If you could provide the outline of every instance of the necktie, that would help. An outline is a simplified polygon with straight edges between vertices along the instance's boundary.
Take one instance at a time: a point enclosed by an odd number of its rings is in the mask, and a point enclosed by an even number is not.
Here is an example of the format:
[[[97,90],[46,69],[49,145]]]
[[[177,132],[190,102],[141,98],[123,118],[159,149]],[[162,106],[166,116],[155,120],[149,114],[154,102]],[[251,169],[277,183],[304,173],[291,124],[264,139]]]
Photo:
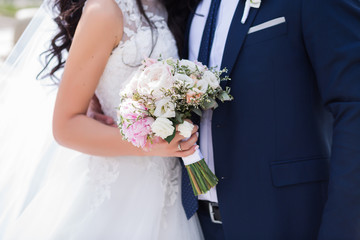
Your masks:
[[[189,219],[194,215],[198,208],[198,202],[197,198],[194,194],[192,188],[187,171],[183,163],[182,164],[182,187],[181,185],[182,193],[182,200],[183,208],[184,208],[187,219]]]
[[[202,62],[205,66],[209,64],[209,59],[212,45],[216,28],[216,22],[219,8],[221,0],[212,0],[210,7],[209,12],[202,36],[201,43],[198,56],[198,61]],[[194,215],[198,208],[198,204],[197,197],[194,195],[187,171],[184,165],[182,163],[182,202],[187,218],[190,219]]]
[[[206,22],[201,41],[201,43],[198,56],[198,61],[202,62],[204,65],[208,65],[209,63],[210,54],[212,45],[214,38],[216,28],[217,18],[219,8],[221,0],[212,0],[211,3],[208,17]]]

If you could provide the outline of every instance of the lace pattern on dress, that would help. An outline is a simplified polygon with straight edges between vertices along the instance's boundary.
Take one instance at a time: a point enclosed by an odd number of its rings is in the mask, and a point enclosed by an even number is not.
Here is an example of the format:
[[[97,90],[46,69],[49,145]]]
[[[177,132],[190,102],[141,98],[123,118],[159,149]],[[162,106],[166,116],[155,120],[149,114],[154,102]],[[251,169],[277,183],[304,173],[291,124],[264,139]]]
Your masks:
[[[119,174],[120,161],[109,159],[103,159],[105,158],[98,159],[94,156],[90,156],[88,167],[89,171],[88,174],[90,186],[92,186],[96,197],[92,198],[90,204],[90,212],[94,212],[105,200],[111,198],[111,190],[110,185],[115,182]]]
[[[119,45],[120,48],[126,47],[123,57],[124,63],[131,66],[139,66],[143,58],[150,56],[153,51],[158,39],[160,30],[167,29],[167,25],[166,21],[167,17],[166,12],[162,5],[156,1],[150,0],[143,0],[142,2],[145,13],[149,20],[154,24],[155,28],[151,29],[149,24],[141,13],[135,0],[116,0],[123,13],[124,23],[123,37]],[[128,54],[127,49],[131,51],[132,58],[127,57]],[[147,33],[146,37],[140,33]],[[126,46],[130,39],[131,43]]]
[[[144,18],[140,13],[135,0],[115,0],[119,6],[123,14],[124,22],[124,32],[123,37],[118,47],[114,49],[105,68],[96,91],[96,93],[105,114],[112,117],[116,120],[116,108],[119,103],[119,92],[126,84],[131,76],[137,68],[138,64],[152,53],[150,57],[156,58],[160,56],[167,58],[169,57],[178,58],[176,44],[175,40],[166,23],[167,18],[165,9],[155,0],[142,0],[146,14],[150,20],[156,27],[155,34],[159,34],[155,41],[150,27]],[[111,198],[111,184],[117,180],[122,163],[121,159],[113,158],[103,159],[98,159],[94,156],[89,165],[89,177],[92,178],[91,183],[93,189],[95,189],[97,197],[92,201],[91,206],[93,210],[97,208],[107,199]],[[144,167],[142,164],[147,164],[147,171],[150,171],[157,175],[162,182],[162,186],[164,189],[164,213],[166,213],[165,208],[174,204],[178,192],[179,180],[178,181],[179,173],[178,159],[158,158],[150,158],[145,161],[135,161],[134,164]]]
[[[119,98],[118,93],[127,83],[131,75],[137,68],[141,62],[145,57],[149,57],[157,58],[161,56],[165,58],[169,57],[178,58],[176,44],[175,40],[166,23],[167,16],[166,11],[163,6],[154,0],[143,0],[143,4],[146,14],[150,20],[156,27],[152,32],[150,27],[144,18],[140,13],[135,0],[116,0],[123,13],[124,23],[124,33],[121,41],[118,47],[114,49],[102,76],[96,92],[105,113],[110,116],[116,119],[116,113],[115,109],[119,102]]]

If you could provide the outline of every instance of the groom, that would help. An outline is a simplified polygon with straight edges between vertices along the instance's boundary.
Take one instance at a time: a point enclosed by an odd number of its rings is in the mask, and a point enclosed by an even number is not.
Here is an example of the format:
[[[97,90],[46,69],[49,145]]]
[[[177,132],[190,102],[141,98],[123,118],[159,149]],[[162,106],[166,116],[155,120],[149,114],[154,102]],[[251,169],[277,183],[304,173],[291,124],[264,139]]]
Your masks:
[[[216,189],[199,198],[198,213],[206,239],[273,240],[350,240],[360,239],[360,0],[293,0],[289,1],[271,0],[252,0],[247,3],[243,0],[203,0],[189,20],[187,55],[182,57],[200,61],[211,66],[226,67],[232,80],[227,83],[235,100],[221,105],[213,112],[205,112],[200,127],[200,144],[210,166],[215,165],[215,172],[220,181]]]
[[[245,9],[246,0],[203,0],[189,20],[186,51],[183,58],[197,59],[211,66],[226,67],[232,80],[227,83],[235,100],[222,104],[213,112],[205,112],[201,121],[200,136],[200,145],[210,167],[215,167],[215,172],[220,181],[217,187],[204,196],[200,196],[196,206],[206,240],[219,239],[238,240],[360,240],[360,0],[292,0],[288,1],[272,0],[249,0]],[[104,116],[95,112],[94,118],[103,121],[109,120]]]

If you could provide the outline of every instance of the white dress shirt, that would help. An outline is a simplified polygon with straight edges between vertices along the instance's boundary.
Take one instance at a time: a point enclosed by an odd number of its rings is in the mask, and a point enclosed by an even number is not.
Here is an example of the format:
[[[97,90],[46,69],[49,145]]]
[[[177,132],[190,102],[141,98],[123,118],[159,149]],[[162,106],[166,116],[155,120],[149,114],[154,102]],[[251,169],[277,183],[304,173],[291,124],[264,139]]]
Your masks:
[[[209,67],[215,67],[220,68],[226,41],[231,22],[239,0],[222,0],[219,9],[215,33],[209,61]],[[194,17],[191,24],[189,39],[189,60],[196,60],[198,56],[202,35],[210,8],[211,0],[203,0],[198,6]],[[211,128],[212,110],[208,110],[203,112],[200,124],[200,148],[205,160],[209,167],[215,174],[213,148]],[[199,196],[199,200],[207,200],[213,202],[218,202],[216,190],[216,186],[207,193]]]

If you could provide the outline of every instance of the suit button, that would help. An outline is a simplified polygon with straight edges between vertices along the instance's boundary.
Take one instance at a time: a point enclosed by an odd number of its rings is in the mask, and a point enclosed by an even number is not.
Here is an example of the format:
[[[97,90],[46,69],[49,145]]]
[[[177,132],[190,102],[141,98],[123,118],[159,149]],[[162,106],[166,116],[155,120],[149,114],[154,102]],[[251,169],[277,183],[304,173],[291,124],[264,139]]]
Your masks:
[[[217,124],[216,127],[219,128],[222,126],[219,124]]]

